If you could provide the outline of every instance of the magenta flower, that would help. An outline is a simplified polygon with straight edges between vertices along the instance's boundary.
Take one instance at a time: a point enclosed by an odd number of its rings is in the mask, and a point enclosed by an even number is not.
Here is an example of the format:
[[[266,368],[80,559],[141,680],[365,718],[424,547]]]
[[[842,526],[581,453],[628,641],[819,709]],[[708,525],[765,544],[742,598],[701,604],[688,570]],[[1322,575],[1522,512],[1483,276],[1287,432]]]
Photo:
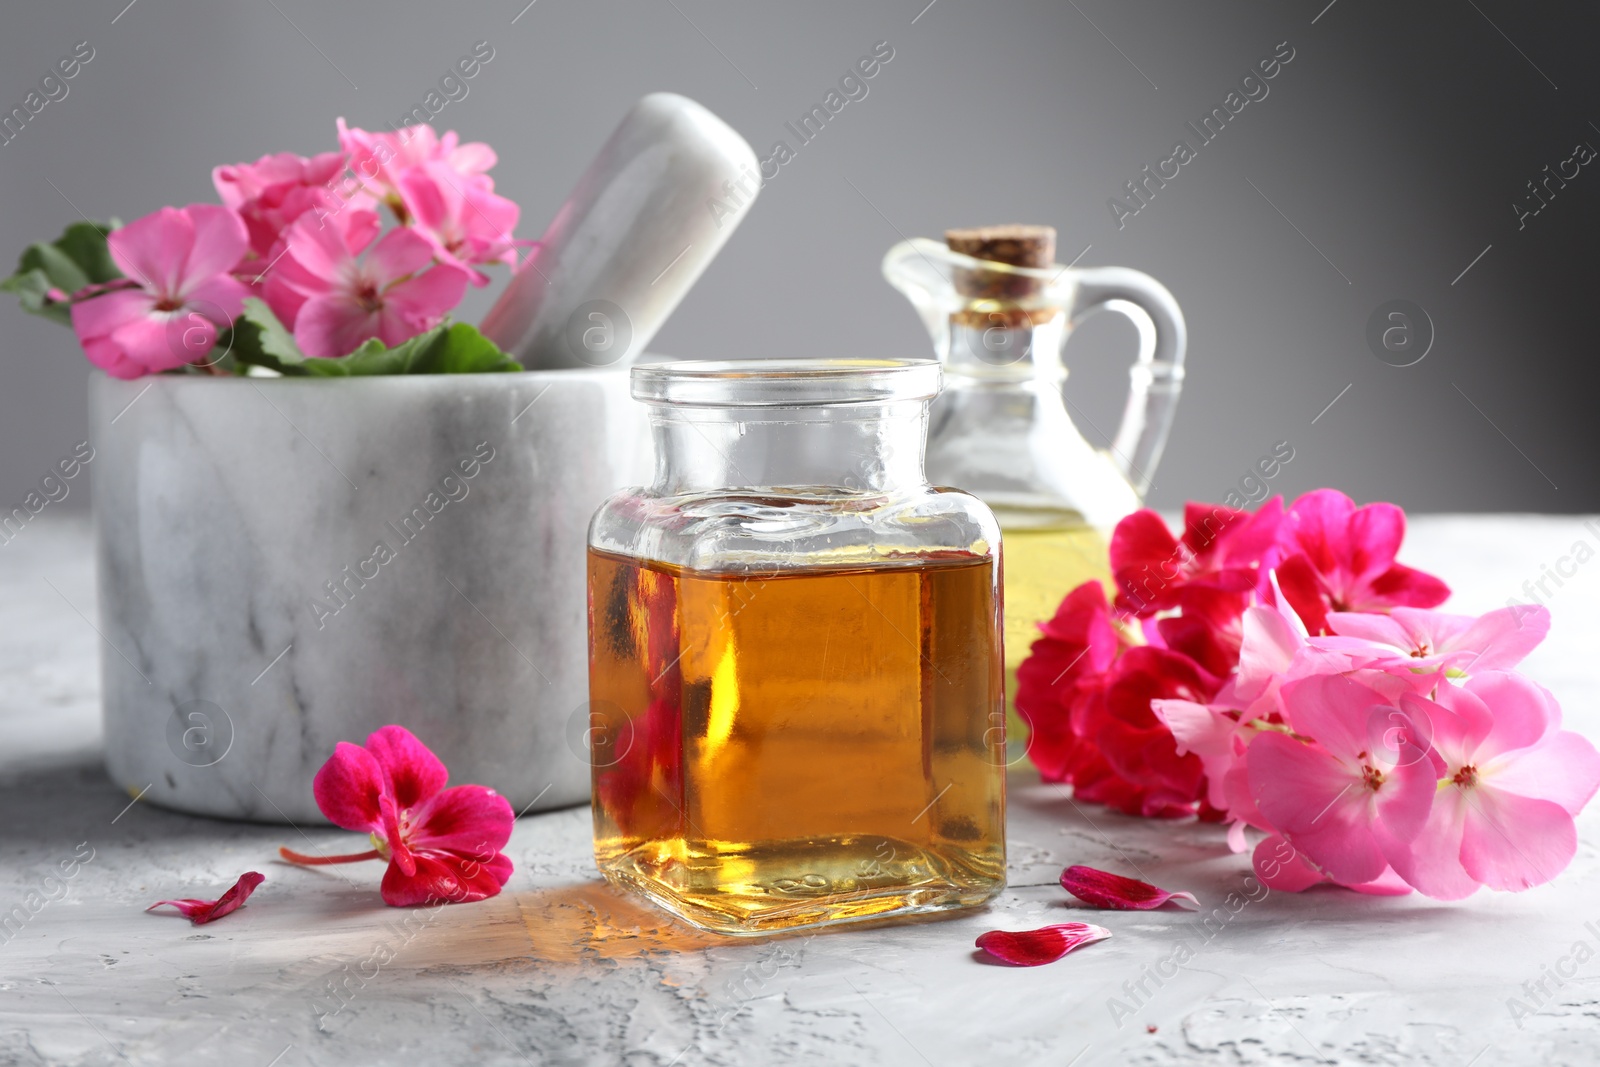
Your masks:
[[[1313,635],[1327,632],[1327,612],[1379,612],[1395,606],[1433,608],[1447,600],[1450,590],[1439,578],[1394,562],[1405,533],[1405,514],[1396,504],[1374,503],[1358,508],[1348,496],[1333,489],[1320,489],[1301,496],[1289,509],[1280,528],[1280,549],[1284,556],[1276,571],[1283,593]]]
[[[1519,891],[1548,882],[1568,866],[1576,851],[1575,816],[1600,787],[1600,756],[1589,741],[1574,732],[1560,730],[1560,709],[1553,697],[1540,686],[1516,674],[1492,670],[1474,677],[1462,687],[1442,685],[1433,702],[1413,696],[1401,698],[1413,718],[1431,717],[1433,745],[1445,763],[1438,794],[1424,829],[1394,864],[1405,880],[1427,895],[1446,900],[1465,898],[1482,884],[1494,889]]]
[[[435,263],[434,249],[427,239],[406,228],[396,228],[374,242],[379,220],[373,212],[357,211],[329,223],[306,214],[284,232],[282,258],[264,287],[264,296],[276,315],[291,327],[301,350],[314,357],[342,357],[375,336],[390,348],[439,324],[465,293],[468,272],[453,265]]]
[[[218,333],[239,315],[248,289],[230,274],[249,248],[245,226],[236,213],[221,206],[198,204],[179,209],[166,206],[107,235],[109,254],[127,280],[120,286],[77,301],[71,308],[72,324],[90,361],[114,377],[129,379],[202,360],[213,349]]]
[[[406,728],[390,724],[369,735],[364,748],[342,741],[315,777],[312,788],[319,808],[328,819],[342,828],[370,833],[373,851],[329,857],[309,856],[280,847],[280,855],[296,864],[317,865],[383,858],[389,863],[380,887],[384,901],[391,906],[473,902],[497,895],[514,870],[511,860],[500,851],[510,839],[514,818],[507,800],[481,784],[445,787],[449,777],[445,765]]]
[[[444,161],[428,161],[409,168],[399,176],[399,188],[410,225],[433,242],[440,260],[469,269],[471,264],[502,262],[515,267],[518,247],[512,237],[521,209],[512,201],[494,193],[491,181],[485,177],[463,177]],[[472,269],[474,284],[487,284],[489,276]]]
[[[190,919],[193,925],[202,925],[220,918],[240,908],[259,885],[265,880],[265,876],[252,870],[240,876],[236,883],[215,900],[187,898],[159,901],[149,907],[146,911],[165,906],[175,907],[182,915]]]
[[[1326,622],[1335,635],[1310,639],[1312,647],[1348,654],[1355,666],[1390,671],[1448,671],[1454,676],[1515,667],[1547,635],[1550,620],[1548,610],[1542,606],[1510,605],[1477,618],[1396,606],[1387,614],[1329,612]]]
[[[1343,675],[1315,675],[1286,685],[1280,693],[1288,724],[1280,730],[1263,730],[1250,742],[1247,753],[1248,785],[1258,811],[1312,866],[1340,884],[1355,885],[1377,880],[1399,855],[1403,857],[1428,818],[1437,779],[1427,751],[1427,725],[1414,722],[1389,696]]]
[[[345,156],[339,152],[328,152],[307,158],[288,151],[262,157],[255,162],[218,166],[213,171],[213,182],[224,205],[239,213],[248,231],[252,250],[266,260],[284,229],[308,211],[319,208],[334,214],[346,207],[354,209],[372,208],[374,200],[362,192],[346,200],[333,188],[345,171]]]
[[[400,208],[402,197],[399,179],[410,167],[437,160],[463,179],[473,179],[485,175],[497,162],[497,155],[489,145],[479,142],[459,143],[456,131],[447,131],[441,139],[429,125],[415,125],[388,133],[377,133],[347,126],[342,117],[336,120],[340,145],[349,158],[350,168],[359,179],[393,207]]]

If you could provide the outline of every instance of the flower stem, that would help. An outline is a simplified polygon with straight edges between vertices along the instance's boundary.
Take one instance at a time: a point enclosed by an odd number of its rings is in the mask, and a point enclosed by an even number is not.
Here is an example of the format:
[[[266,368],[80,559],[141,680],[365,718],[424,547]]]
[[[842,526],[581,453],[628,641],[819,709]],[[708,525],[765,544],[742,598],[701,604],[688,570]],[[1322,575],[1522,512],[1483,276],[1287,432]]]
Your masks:
[[[280,847],[279,851],[281,856],[290,862],[301,865],[324,865],[363,861],[383,858],[376,849],[362,853],[330,856],[311,856],[296,852],[286,847]]]

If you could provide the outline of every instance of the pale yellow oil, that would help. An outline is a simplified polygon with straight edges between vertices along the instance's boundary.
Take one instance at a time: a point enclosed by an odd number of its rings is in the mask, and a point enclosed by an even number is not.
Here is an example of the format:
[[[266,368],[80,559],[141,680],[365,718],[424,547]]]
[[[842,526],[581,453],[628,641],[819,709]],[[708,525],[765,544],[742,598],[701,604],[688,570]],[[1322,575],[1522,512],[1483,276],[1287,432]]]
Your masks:
[[[1107,539],[1099,530],[1079,520],[1041,524],[1036,518],[1011,519],[1002,513],[1004,614],[1004,634],[1009,736],[1015,749],[1028,733],[1015,712],[1018,667],[1028,657],[1032,644],[1041,636],[1037,624],[1052,617],[1064,597],[1085,581],[1098,579],[1109,593],[1112,588]]]

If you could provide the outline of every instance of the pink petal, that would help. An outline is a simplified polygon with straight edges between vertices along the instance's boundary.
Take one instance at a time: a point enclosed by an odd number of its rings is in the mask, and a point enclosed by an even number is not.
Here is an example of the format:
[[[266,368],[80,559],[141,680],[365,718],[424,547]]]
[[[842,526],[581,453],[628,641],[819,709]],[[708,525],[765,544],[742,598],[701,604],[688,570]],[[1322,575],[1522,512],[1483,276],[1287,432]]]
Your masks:
[[[431,328],[461,301],[468,283],[468,272],[452,265],[440,264],[415,277],[391,286],[383,295],[386,312],[391,310],[398,315],[410,329],[407,337]]]
[[[310,297],[299,309],[294,318],[294,337],[301,350],[311,357],[336,358],[348,355],[369,338],[381,336],[382,320],[379,312],[368,310],[356,296],[339,292]]]
[[[1348,521],[1351,568],[1354,575],[1360,577],[1382,574],[1393,562],[1404,539],[1406,520],[1402,509],[1391,503],[1378,502],[1369,504],[1354,510]]]
[[[1461,792],[1467,808],[1461,851],[1462,866],[1470,876],[1493,889],[1519,891],[1548,882],[1565,869],[1575,854],[1577,839],[1573,818],[1558,803],[1522,797],[1482,785]]]
[[[1272,890],[1296,893],[1327,882],[1326,876],[1310,865],[1300,853],[1281,836],[1269,836],[1258,843],[1252,855],[1252,867],[1263,884]]]
[[[1473,754],[1474,762],[1486,762],[1502,754],[1536,745],[1560,726],[1560,709],[1553,696],[1545,689],[1524,676],[1506,671],[1488,671],[1474,676],[1459,691],[1481,701],[1492,713],[1492,726]],[[1455,695],[1441,690],[1441,702]]]
[[[148,291],[141,289],[124,289],[113,291],[73,304],[70,310],[73,327],[81,340],[109,335],[113,330],[151,314],[156,300]]]
[[[514,824],[514,816],[509,802],[490,788],[480,785],[461,785],[444,790],[412,811],[408,844],[415,851],[446,850],[485,858],[503,848],[509,840]]]
[[[1343,759],[1351,760],[1369,747],[1368,726],[1373,709],[1390,703],[1377,692],[1342,675],[1315,675],[1286,684],[1281,693],[1286,717],[1297,733],[1314,738],[1329,752]]]
[[[486,862],[448,852],[416,853],[416,872],[408,876],[392,863],[386,871],[381,884],[382,899],[390,906],[401,907],[440,903],[471,903],[497,895],[514,870],[508,857],[498,853]]]
[[[1250,789],[1261,814],[1318,868],[1340,883],[1355,884],[1376,879],[1389,863],[1371,831],[1370,792],[1362,786],[1359,773],[1322,750],[1276,733],[1266,733],[1255,738],[1248,748],[1247,765]]]
[[[188,215],[174,207],[164,207],[109,233],[107,239],[108,249],[114,262],[124,275],[135,279],[158,296],[173,296],[178,293],[186,261],[194,242],[194,223]]]
[[[1524,605],[1512,605],[1486,613],[1477,619],[1455,643],[1460,648],[1472,650],[1475,654],[1474,658],[1460,665],[1461,669],[1475,673],[1492,670],[1507,670],[1519,664],[1547,635],[1550,623],[1549,611],[1542,606]]]
[[[192,224],[193,240],[184,264],[182,280],[177,295],[186,296],[194,284],[234,269],[249,248],[249,238],[244,223],[234,211],[226,207],[201,203],[182,208]]]
[[[370,275],[380,289],[386,287],[395,279],[421,270],[432,261],[434,252],[433,245],[416,231],[405,228],[395,228],[385,235],[368,251],[366,260]]]
[[[110,376],[124,380],[135,379],[149,373],[149,368],[129,358],[123,350],[108,338],[96,338],[82,341],[82,345],[88,359],[93,365],[102,369]]]
[[[1145,882],[1086,866],[1074,865],[1066,868],[1060,877],[1061,884],[1068,892],[1092,906],[1113,910],[1151,910],[1169,902],[1199,907],[1198,902],[1194,895],[1185,891],[1168,891]]]
[[[383,799],[387,786],[383,769],[377,760],[365,749],[347,742],[338,742],[333,754],[314,776],[313,791],[318,807],[330,821],[344,829],[363,832],[386,831]]]
[[[257,887],[265,880],[264,875],[254,871],[245,873],[217,900],[205,900],[190,898],[160,901],[150,906],[147,911],[163,906],[174,906],[195,925],[205,924],[220,918],[240,908]]]
[[[1571,731],[1560,731],[1534,747],[1513,752],[1509,759],[1495,761],[1479,770],[1494,788],[1510,793],[1557,803],[1575,817],[1600,788],[1600,755],[1585,737]]]
[[[1080,947],[1107,939],[1112,936],[1110,931],[1098,926],[1075,922],[1052,925],[1029,931],[989,931],[979,935],[975,942],[976,946],[997,959],[1015,966],[1038,966],[1056,961]]]
[[[225,274],[213,276],[191,287],[187,297],[187,305],[213,321],[219,327],[229,326],[241,313],[243,300],[251,294],[249,288],[235,277]]]
[[[1408,651],[1417,646],[1418,638],[1413,629],[1403,624],[1401,617],[1387,614],[1356,612],[1329,612],[1327,616],[1329,629],[1335,634],[1347,638],[1355,638],[1365,642],[1377,643],[1395,649]]]
[[[113,330],[109,339],[121,348],[128,357],[144,365],[151,371],[174,369],[194,360],[209,350],[215,339],[215,325],[202,316],[182,312],[154,312],[148,317],[136,319]],[[205,336],[195,339],[189,334],[193,328]],[[192,348],[185,347],[186,335],[195,342]]]
[[[1449,786],[1436,797],[1427,823],[1405,852],[1395,856],[1394,867],[1400,877],[1423,894],[1440,900],[1455,900],[1467,898],[1479,888],[1479,882],[1466,871],[1461,862],[1461,856],[1466,806],[1458,787]]]
[[[448,780],[448,770],[439,758],[408,730],[401,726],[391,724],[374,731],[367,739],[365,746],[382,769],[391,786],[392,794],[401,810],[413,808],[443,790]]]
[[[1358,607],[1408,606],[1418,608],[1431,608],[1443,603],[1450,597],[1450,587],[1437,577],[1401,564],[1395,564],[1368,584],[1369,603]]]

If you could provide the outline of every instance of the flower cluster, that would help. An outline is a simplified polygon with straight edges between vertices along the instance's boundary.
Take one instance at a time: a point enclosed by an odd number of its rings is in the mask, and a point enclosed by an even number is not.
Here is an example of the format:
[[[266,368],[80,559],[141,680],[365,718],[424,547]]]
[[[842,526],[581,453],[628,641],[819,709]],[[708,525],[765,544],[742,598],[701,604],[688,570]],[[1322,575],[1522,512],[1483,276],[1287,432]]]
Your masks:
[[[1545,636],[1550,620],[1543,607],[1509,606],[1476,618],[1437,612],[1450,591],[1439,579],[1394,562],[1404,536],[1404,513],[1389,503],[1358,506],[1336,491],[1319,489],[1285,509],[1276,497],[1255,513],[1190,504],[1180,539],[1152,512],[1140,512],[1119,523],[1110,548],[1116,595],[1113,604],[1093,581],[1069,594],[1019,671],[1017,708],[1031,728],[1031,756],[1047,780],[1072,783],[1075,795],[1135,814],[1227,820],[1232,848],[1246,848],[1246,826],[1267,834],[1254,851],[1258,873],[1273,888],[1296,891],[1324,881],[1372,893],[1418,891],[1444,900],[1466,897],[1481,885],[1514,891],[1545,883],[1566,867],[1577,848],[1573,817],[1600,787],[1600,757],[1588,740],[1560,728],[1560,709],[1551,694],[1512,670]]]
[[[496,193],[489,174],[497,155],[484,143],[459,143],[454,131],[440,137],[426,124],[380,134],[349,127],[338,120],[339,150],[307,158],[286,152],[215,168],[212,179],[222,203],[166,207],[103,235],[102,271],[82,253],[82,241],[47,246],[35,272],[47,280],[63,275],[90,283],[72,289],[52,284],[27,301],[29,256],[8,287],[23,292],[30,310],[65,312],[91,362],[115,377],[128,378],[190,366],[212,367],[220,335],[238,320],[249,297],[260,297],[306,357],[342,358],[373,338],[390,348],[440,325],[471,285],[488,284],[482,265],[516,262],[518,205]],[[395,224],[385,232],[378,206],[386,206]]]

